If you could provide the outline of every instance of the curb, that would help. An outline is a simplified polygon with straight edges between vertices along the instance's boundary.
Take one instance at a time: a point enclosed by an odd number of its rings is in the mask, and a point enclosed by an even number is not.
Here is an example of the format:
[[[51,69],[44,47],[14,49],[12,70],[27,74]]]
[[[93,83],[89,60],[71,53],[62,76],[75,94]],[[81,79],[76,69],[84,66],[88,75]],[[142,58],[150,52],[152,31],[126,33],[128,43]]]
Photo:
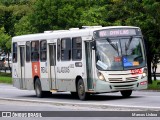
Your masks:
[[[115,105],[105,104],[89,103],[76,103],[66,102],[50,101],[34,100],[21,99],[5,98],[0,98],[0,101],[3,100],[9,101],[20,102],[38,103],[48,104],[52,105],[61,106],[70,106],[85,107],[89,107],[94,108],[92,107],[96,108],[107,109],[107,108],[119,110],[123,111],[127,111],[127,109],[130,109],[130,111],[160,111],[160,107],[156,107],[142,106],[131,106]]]
[[[141,90],[141,92],[160,92],[160,90],[152,90],[149,89],[145,90]]]

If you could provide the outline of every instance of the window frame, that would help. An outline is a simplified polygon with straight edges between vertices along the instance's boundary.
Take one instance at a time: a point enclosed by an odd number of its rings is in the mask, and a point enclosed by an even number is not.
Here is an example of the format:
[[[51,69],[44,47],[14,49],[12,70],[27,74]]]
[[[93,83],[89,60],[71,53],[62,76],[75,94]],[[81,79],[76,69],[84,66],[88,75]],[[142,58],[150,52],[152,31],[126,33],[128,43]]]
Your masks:
[[[12,57],[13,58],[12,61],[13,63],[17,63],[17,58],[18,56],[17,56],[17,53],[18,51],[17,50],[18,50],[18,45],[17,42],[13,42],[12,46],[13,48],[12,49],[13,49],[13,54]],[[14,48],[14,44],[16,44],[16,47]],[[14,57],[14,54],[15,54],[15,57]],[[14,59],[15,59],[15,62]],[[15,50],[15,51],[14,50]],[[15,59],[16,58],[16,59]]]
[[[61,40],[61,56],[60,54],[61,58],[61,61],[70,61],[72,58],[72,39],[69,37],[65,38],[62,38]],[[64,59],[64,58],[62,60],[62,54],[63,52],[62,51],[64,51],[64,57],[66,52],[67,51],[68,51],[68,55],[69,55],[68,59]],[[63,40],[67,41],[65,44],[65,49],[62,48],[63,46],[62,42],[65,41]],[[70,48],[68,48],[67,43],[70,39]]]
[[[41,40],[39,43],[40,50],[39,54],[40,53],[40,57],[39,58],[41,62],[46,62],[47,60],[47,41],[45,40]],[[46,46],[45,50],[42,50],[42,48],[41,43],[44,42],[46,43]],[[41,56],[43,55],[41,53],[44,52],[45,52],[45,60],[43,60]]]
[[[26,62],[30,62],[31,60],[31,42],[29,41],[27,41],[26,44]],[[29,43],[29,51],[28,51],[27,47],[27,43]],[[28,57],[27,54],[28,56],[27,52],[29,52],[29,55]]]
[[[82,60],[82,38],[80,37],[73,37],[72,40],[72,59],[73,61]],[[80,59],[74,58],[74,51],[76,51],[77,50],[81,50],[81,58]],[[81,48],[77,48],[77,40],[76,42],[77,38],[80,38],[81,42],[80,41],[81,45]],[[74,46],[73,42],[74,44],[73,40],[75,39],[76,43],[76,46]],[[77,57],[77,56],[76,55],[76,57]]]
[[[39,51],[40,51],[40,43],[39,43],[39,40],[33,41],[31,42],[31,60],[32,62],[38,62],[40,60],[40,54],[39,54]],[[34,48],[32,47],[33,42],[35,42],[35,44],[36,44],[36,42],[38,42],[38,50],[37,51],[33,51],[32,49]],[[37,60],[33,60],[33,58],[32,58],[32,53],[36,53],[37,52],[38,53],[38,59]],[[36,46],[36,45],[35,45]]]
[[[61,39],[57,39],[57,61],[60,61],[61,59]]]

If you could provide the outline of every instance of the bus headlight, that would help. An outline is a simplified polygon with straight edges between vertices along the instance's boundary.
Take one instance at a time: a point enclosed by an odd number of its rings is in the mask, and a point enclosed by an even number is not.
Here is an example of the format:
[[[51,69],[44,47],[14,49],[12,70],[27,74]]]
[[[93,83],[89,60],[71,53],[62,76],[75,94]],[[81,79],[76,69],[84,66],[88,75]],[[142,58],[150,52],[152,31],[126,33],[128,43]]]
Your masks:
[[[97,72],[99,73],[97,74],[99,79],[105,81],[106,81],[105,78],[101,72]]]
[[[148,76],[148,72],[147,68],[144,68],[141,79],[142,79],[147,76]]]

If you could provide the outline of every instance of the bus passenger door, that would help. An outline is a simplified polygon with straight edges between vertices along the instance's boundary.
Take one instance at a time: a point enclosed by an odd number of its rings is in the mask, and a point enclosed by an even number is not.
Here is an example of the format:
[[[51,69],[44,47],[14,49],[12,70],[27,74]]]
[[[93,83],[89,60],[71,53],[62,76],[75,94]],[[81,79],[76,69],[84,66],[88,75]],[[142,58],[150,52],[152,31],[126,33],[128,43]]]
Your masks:
[[[49,44],[49,61],[50,65],[49,63],[50,71],[50,76],[49,77],[51,81],[51,89],[56,89],[56,72],[55,68],[56,64],[56,45],[54,44]]]
[[[24,88],[25,90],[25,47],[24,46],[20,46],[20,65],[21,77],[20,75],[21,79],[21,80],[20,84],[22,85],[20,85],[23,90]]]
[[[86,61],[86,65],[87,79],[88,90],[92,90],[93,88],[93,73],[92,69],[93,71],[92,66],[92,49],[91,42],[90,41],[86,41],[85,43],[85,47]]]

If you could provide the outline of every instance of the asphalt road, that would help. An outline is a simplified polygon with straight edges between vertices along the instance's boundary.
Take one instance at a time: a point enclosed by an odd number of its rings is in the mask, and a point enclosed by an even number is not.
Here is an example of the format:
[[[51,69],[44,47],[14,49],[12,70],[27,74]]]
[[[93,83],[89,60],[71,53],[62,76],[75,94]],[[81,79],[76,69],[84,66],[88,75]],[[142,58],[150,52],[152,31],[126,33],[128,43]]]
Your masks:
[[[144,91],[135,91],[133,92],[131,97],[129,98],[123,98],[119,92],[117,93],[108,93],[95,95],[91,95],[88,101],[81,101],[71,96],[71,94],[67,92],[57,93],[52,93],[54,94],[50,97],[46,98],[37,98],[34,91],[24,90],[20,90],[16,88],[11,85],[5,84],[0,84],[0,100],[6,100],[10,101],[17,100],[24,102],[26,101],[30,102],[47,103],[51,104],[60,105],[65,106],[63,105],[74,106],[78,106],[85,107],[87,106],[97,108],[104,109],[104,110],[109,107],[115,109],[116,111],[118,107],[123,107],[127,109],[134,109],[153,110],[160,110],[160,92]]]
[[[61,116],[52,118],[56,120],[63,120],[61,119],[70,120],[80,120],[84,119],[89,120],[104,120],[108,119],[119,120],[152,120],[157,120],[160,118],[158,117],[140,117],[136,118],[130,117],[116,117],[116,115],[114,112],[119,111],[121,112],[126,111],[156,111],[160,112],[160,92],[144,91],[134,91],[131,97],[132,98],[122,98],[120,93],[109,93],[96,95],[92,95],[87,101],[81,101],[77,99],[72,97],[68,92],[60,93],[53,93],[52,97],[46,98],[37,98],[34,91],[22,90],[12,87],[12,85],[4,84],[0,84],[0,111],[35,111],[35,112],[42,111],[107,111],[112,111],[115,117],[85,117],[84,118],[82,113],[82,117],[61,117]],[[52,119],[50,118],[34,118],[35,119],[46,120]],[[16,118],[16,120],[19,120],[23,118],[21,118]],[[32,118],[27,118],[27,120],[32,119]],[[4,118],[2,119],[6,119],[8,118]]]

